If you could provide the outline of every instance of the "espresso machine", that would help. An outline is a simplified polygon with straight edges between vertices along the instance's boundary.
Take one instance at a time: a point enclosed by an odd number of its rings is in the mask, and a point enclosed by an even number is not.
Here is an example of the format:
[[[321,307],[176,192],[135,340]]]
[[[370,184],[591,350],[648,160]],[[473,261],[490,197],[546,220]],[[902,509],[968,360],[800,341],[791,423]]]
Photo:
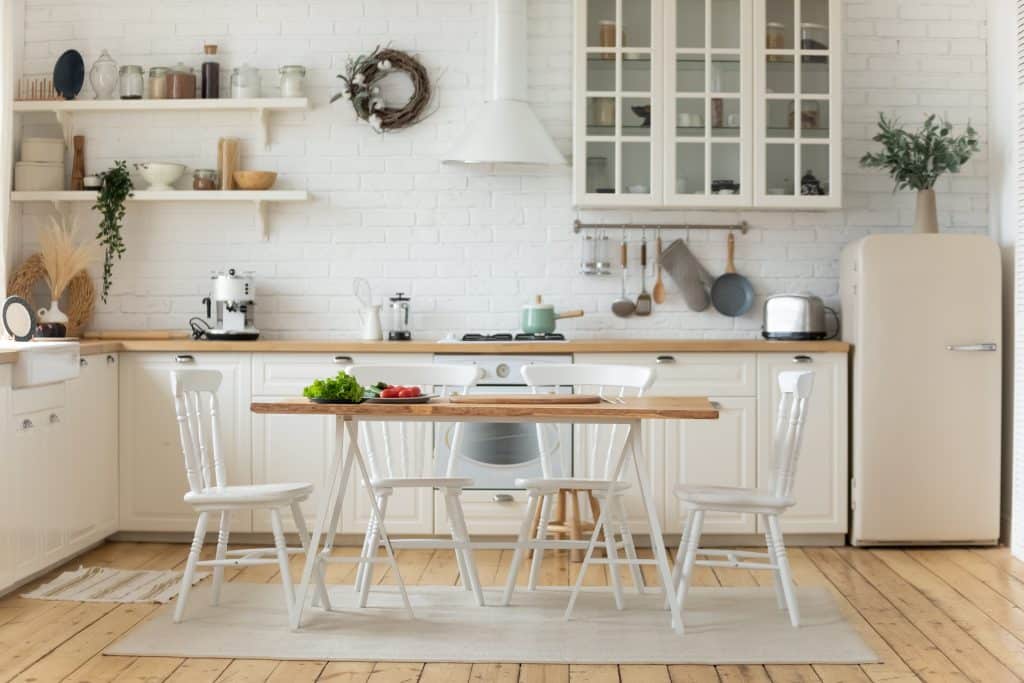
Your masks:
[[[254,282],[251,271],[240,275],[232,268],[225,272],[214,272],[211,277],[212,283],[210,296],[202,298],[202,302],[206,308],[206,318],[214,320],[213,327],[208,322],[198,328],[195,319],[191,322],[194,338],[204,337],[210,340],[235,341],[256,340],[259,336],[259,331],[254,325],[255,291]]]

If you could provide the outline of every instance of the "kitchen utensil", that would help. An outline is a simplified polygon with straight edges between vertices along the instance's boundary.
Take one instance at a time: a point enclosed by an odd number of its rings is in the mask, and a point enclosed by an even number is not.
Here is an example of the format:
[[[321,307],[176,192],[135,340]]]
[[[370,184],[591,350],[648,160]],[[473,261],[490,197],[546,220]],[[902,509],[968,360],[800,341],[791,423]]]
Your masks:
[[[28,137],[21,140],[21,147],[20,160],[26,162],[64,163],[65,145],[63,138]]]
[[[390,327],[388,337],[389,341],[408,341],[412,339],[410,325],[410,316],[411,312],[410,299],[405,296],[403,292],[398,292],[395,296],[389,298],[390,320]]]
[[[751,308],[754,300],[754,293],[753,288],[749,280],[736,272],[734,261],[735,240],[734,235],[730,232],[727,239],[727,260],[725,273],[716,279],[711,291],[711,300],[716,310],[721,314],[732,317],[741,316]]]
[[[80,93],[84,80],[85,74],[83,56],[76,50],[67,50],[60,56],[55,64],[53,74],[53,88],[66,100],[72,100]]]
[[[15,296],[8,296],[4,302],[0,315],[5,333],[15,341],[28,341],[32,339],[36,327],[34,314],[28,303],[24,298]]]
[[[620,249],[620,256],[622,272],[622,278],[620,298],[613,302],[611,309],[614,315],[621,317],[628,317],[632,315],[635,309],[635,303],[626,295],[626,287],[628,275],[628,248],[625,230],[623,230],[622,241]]]
[[[275,182],[277,177],[277,172],[261,171],[234,171],[233,175],[233,179],[237,189],[244,190],[267,190],[271,188]]]
[[[839,319],[836,311],[824,305],[820,297],[807,293],[771,295],[765,300],[762,333],[763,338],[778,340],[818,340],[837,336],[839,329]],[[827,331],[826,312],[831,313],[836,323],[836,331],[829,337]]]
[[[118,67],[116,62],[112,59],[107,50],[103,50],[100,56],[93,64],[89,73],[89,79],[97,100],[111,99],[116,88],[118,79]]]
[[[353,278],[353,293],[362,307],[367,307],[372,305],[372,291],[369,282],[365,278],[359,277]]]
[[[662,242],[659,229],[656,238],[656,280],[652,294],[654,303],[663,304],[665,300],[665,290],[662,278],[662,268],[661,264],[662,248]]]
[[[236,189],[236,184],[233,176],[239,165],[240,153],[239,140],[236,138],[227,137],[218,139],[218,159],[217,166],[218,176],[220,180],[220,190],[232,190]]]
[[[680,288],[684,301],[691,310],[699,312],[707,309],[710,304],[709,288],[713,285],[714,279],[704,268],[688,248],[682,239],[675,239],[663,253],[660,259],[662,265]]]
[[[174,191],[173,185],[182,175],[187,168],[182,164],[157,162],[134,163],[135,167],[149,184],[146,191]]]
[[[542,297],[537,295],[534,303],[524,305],[521,312],[521,329],[528,334],[552,334],[555,330],[557,320],[561,319],[581,317],[585,314],[583,310],[573,310],[560,313],[556,313],[553,305],[542,303]]]
[[[204,331],[205,338],[212,340],[233,340],[243,341],[254,340],[259,337],[259,331],[254,325],[255,287],[252,272],[237,273],[232,267],[225,272],[214,272],[211,277],[212,289],[210,296],[203,298],[202,303],[206,306],[206,319],[213,318],[212,305],[216,305],[215,327]]]
[[[449,403],[474,404],[545,405],[562,404],[590,404],[601,403],[603,398],[599,395],[581,394],[474,394],[468,395],[454,394],[449,397]]]
[[[642,286],[641,291],[638,297],[634,313],[639,316],[647,316],[651,314],[652,310],[652,299],[646,288],[647,245],[646,236],[644,232],[642,236],[641,253],[641,282]]]

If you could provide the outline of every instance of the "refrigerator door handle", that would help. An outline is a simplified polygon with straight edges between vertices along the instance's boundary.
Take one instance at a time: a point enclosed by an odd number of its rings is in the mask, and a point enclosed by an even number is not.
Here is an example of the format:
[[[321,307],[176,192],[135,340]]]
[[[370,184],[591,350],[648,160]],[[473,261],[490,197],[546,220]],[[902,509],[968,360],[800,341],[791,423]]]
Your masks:
[[[946,348],[948,351],[959,352],[995,352],[998,348],[996,343],[980,343],[978,344],[956,345],[947,345]]]

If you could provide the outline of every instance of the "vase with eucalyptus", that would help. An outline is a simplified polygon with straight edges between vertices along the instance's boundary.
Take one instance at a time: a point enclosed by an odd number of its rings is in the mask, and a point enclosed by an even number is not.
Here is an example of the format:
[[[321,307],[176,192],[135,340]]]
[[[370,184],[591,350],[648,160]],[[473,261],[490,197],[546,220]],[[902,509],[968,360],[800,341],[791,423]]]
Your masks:
[[[125,201],[132,196],[133,185],[126,161],[120,159],[107,171],[101,174],[101,184],[96,203],[92,208],[100,212],[102,217],[97,238],[104,251],[102,301],[106,303],[112,280],[112,274],[115,257],[119,261],[125,252],[125,246],[122,234],[125,211]]]
[[[963,134],[954,136],[952,124],[933,115],[928,116],[919,131],[909,132],[902,128],[898,120],[880,114],[878,126],[880,131],[871,139],[884,145],[881,152],[865,154],[860,161],[863,167],[887,169],[895,184],[894,190],[913,189],[918,191],[915,217],[914,232],[925,233],[938,233],[938,225],[934,187],[939,177],[946,173],[959,173],[962,167],[980,148],[977,131],[968,123]]]

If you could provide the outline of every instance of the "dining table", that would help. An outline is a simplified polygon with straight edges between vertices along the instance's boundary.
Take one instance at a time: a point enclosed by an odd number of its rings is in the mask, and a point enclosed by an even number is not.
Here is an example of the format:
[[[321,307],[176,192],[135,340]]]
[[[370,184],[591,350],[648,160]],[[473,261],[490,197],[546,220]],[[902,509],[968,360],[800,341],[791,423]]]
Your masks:
[[[300,629],[314,571],[323,570],[318,564],[327,525],[336,522],[354,467],[367,491],[373,516],[378,521],[381,544],[387,554],[382,558],[331,558],[332,561],[381,562],[391,566],[407,612],[412,616],[412,611],[390,539],[374,494],[370,487],[366,460],[359,443],[359,422],[418,422],[451,423],[480,422],[622,425],[628,429],[624,446],[611,473],[611,479],[618,479],[630,463],[635,469],[637,484],[647,517],[649,537],[660,584],[671,591],[671,570],[653,492],[655,483],[644,463],[646,456],[641,421],[658,420],[713,420],[719,417],[717,406],[706,397],[640,397],[605,400],[593,403],[463,403],[437,397],[420,403],[395,402],[320,403],[304,398],[252,402],[251,411],[257,414],[331,416],[335,417],[336,439],[319,502],[319,507],[291,617],[291,629]],[[673,629],[682,632],[680,607],[675,600],[668,600]],[[645,564],[651,560],[633,560]]]

